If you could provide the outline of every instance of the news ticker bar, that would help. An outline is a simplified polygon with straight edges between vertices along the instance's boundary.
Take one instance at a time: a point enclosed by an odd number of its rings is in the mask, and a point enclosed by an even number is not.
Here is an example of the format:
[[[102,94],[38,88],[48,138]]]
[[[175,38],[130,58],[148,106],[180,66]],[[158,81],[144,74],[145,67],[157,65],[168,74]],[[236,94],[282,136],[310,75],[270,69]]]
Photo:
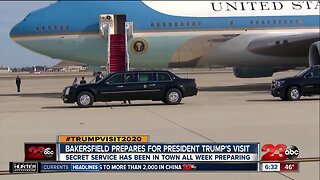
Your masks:
[[[92,163],[94,162],[89,163],[73,162],[74,163],[60,162],[9,162],[9,172],[18,174],[23,173],[41,173],[64,172],[130,172],[142,172],[146,171],[167,172],[173,172],[190,171],[194,172],[199,171],[216,171],[247,172],[258,172],[259,170],[262,172],[299,172],[299,163],[288,163],[284,162],[270,163],[260,163],[262,164],[252,162],[248,163],[181,163]]]
[[[124,172],[139,172],[148,171],[169,172],[192,171],[246,171],[257,172],[259,168],[258,163],[200,163],[87,163],[75,162],[71,163],[61,162],[10,162],[10,173],[41,173],[64,172],[113,172],[117,171]]]
[[[57,143],[145,143],[149,141],[149,136],[147,135],[109,135],[111,136],[105,135],[60,135],[58,136],[57,137]]]

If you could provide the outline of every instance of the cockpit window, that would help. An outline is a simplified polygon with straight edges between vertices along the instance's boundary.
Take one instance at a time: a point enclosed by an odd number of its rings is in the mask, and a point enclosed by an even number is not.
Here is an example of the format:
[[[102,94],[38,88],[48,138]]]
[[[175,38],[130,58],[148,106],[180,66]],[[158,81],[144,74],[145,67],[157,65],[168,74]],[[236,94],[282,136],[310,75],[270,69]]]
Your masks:
[[[27,19],[31,14],[30,12],[23,20],[24,21],[28,20]]]

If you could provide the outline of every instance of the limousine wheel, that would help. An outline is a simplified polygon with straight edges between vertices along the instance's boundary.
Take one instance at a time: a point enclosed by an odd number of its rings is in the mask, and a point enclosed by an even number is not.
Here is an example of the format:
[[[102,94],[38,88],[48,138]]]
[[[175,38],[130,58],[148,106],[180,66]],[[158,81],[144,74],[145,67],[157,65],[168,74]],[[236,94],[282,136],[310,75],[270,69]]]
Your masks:
[[[167,104],[173,105],[178,104],[180,103],[182,99],[182,95],[181,91],[175,88],[171,89],[167,91],[165,100]]]
[[[295,86],[290,88],[289,89],[287,93],[288,99],[293,101],[298,100],[299,100],[301,96],[301,92],[299,88]]]
[[[93,103],[93,96],[90,92],[84,91],[80,93],[79,94],[77,97],[77,103],[79,107],[86,108],[91,107]]]

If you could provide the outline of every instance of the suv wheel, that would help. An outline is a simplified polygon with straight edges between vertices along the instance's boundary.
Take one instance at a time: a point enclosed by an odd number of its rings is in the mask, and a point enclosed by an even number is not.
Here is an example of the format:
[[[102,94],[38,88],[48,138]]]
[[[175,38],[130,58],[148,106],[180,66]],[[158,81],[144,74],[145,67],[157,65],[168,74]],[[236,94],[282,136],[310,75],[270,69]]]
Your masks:
[[[93,102],[93,96],[90,92],[84,91],[85,92],[80,92],[78,96],[77,97],[77,103],[79,107],[83,108],[87,108],[92,106]]]
[[[287,91],[287,95],[288,99],[293,101],[298,100],[299,100],[301,96],[301,92],[299,88],[295,86],[292,87],[288,89],[290,90]]]
[[[182,95],[181,91],[175,88],[171,88],[173,89],[169,89],[166,94],[165,101],[166,103],[171,105],[175,105],[180,103],[182,99]]]

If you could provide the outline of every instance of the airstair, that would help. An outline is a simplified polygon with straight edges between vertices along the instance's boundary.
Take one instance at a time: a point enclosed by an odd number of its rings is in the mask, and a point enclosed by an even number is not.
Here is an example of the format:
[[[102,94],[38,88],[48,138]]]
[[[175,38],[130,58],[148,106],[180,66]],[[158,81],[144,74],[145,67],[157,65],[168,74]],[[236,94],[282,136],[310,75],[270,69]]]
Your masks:
[[[124,15],[102,14],[104,15],[100,15],[99,26],[100,30],[100,34],[102,37],[106,45],[106,53],[105,55],[106,59],[107,73],[119,72],[124,71],[129,71],[129,59],[128,48],[127,43],[130,38],[132,38],[133,28],[133,22],[126,22],[126,16]]]

